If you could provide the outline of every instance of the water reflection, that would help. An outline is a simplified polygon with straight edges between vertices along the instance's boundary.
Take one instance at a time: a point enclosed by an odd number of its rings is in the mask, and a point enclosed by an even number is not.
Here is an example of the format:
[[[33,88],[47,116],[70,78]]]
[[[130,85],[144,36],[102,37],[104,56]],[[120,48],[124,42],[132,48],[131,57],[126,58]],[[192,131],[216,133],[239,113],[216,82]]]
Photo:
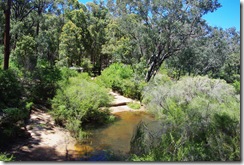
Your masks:
[[[75,149],[78,153],[80,160],[90,160],[94,161],[99,160],[106,160],[111,159],[111,153],[114,155],[119,155],[123,157],[124,156],[128,154],[130,149],[130,141],[133,135],[133,132],[136,126],[141,120],[145,122],[149,122],[154,120],[153,116],[148,114],[148,113],[141,111],[134,112],[130,111],[126,111],[122,112],[119,112],[114,115],[119,119],[117,121],[110,125],[103,128],[96,129],[89,131],[92,135],[90,139],[88,139],[88,144],[90,145],[85,144],[87,145],[76,144]]]

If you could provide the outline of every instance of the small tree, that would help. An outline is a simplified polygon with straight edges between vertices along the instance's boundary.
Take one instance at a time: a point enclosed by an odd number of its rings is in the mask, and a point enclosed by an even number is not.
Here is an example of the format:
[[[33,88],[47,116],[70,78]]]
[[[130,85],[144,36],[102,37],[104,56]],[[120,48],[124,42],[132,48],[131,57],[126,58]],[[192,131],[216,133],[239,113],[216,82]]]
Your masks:
[[[36,42],[33,37],[29,36],[24,36],[19,40],[16,45],[16,49],[14,51],[14,58],[15,58],[18,65],[18,66],[23,68],[28,71],[33,71],[37,63],[37,56],[35,50],[36,46]]]

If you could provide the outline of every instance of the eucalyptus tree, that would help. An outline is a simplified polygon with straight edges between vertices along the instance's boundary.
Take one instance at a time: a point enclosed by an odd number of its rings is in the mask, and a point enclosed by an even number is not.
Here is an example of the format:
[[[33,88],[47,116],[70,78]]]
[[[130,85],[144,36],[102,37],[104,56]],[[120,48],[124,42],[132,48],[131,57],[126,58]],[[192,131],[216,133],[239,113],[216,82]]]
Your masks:
[[[11,11],[12,1],[10,0],[4,0],[0,2],[1,4],[1,8],[4,12],[4,18],[5,22],[4,31],[4,60],[3,69],[6,70],[8,69],[9,65],[10,49],[10,19]]]
[[[227,45],[227,39],[225,34],[223,30],[221,29],[209,27],[208,32],[205,36],[197,37],[199,38],[189,40],[189,44],[185,48],[184,50],[177,53],[170,59],[166,62],[170,70],[174,70],[172,73],[175,78],[179,79],[181,75],[185,75],[186,73],[189,75],[208,75],[212,77],[217,77],[215,76],[219,71],[219,70],[223,65],[226,60],[228,50]]]
[[[208,13],[216,10],[220,5],[217,0],[173,0],[169,1],[167,0],[163,1],[159,0],[128,0],[122,1],[118,0],[113,2],[111,1],[107,2],[114,13],[114,18],[123,17],[127,17],[128,14],[136,14],[139,18],[140,22],[136,25],[138,30],[133,29],[125,29],[124,34],[126,31],[137,44],[138,49],[143,56],[147,61],[148,67],[146,76],[144,80],[149,81],[153,75],[154,76],[164,61],[178,52],[183,50],[188,43],[188,41],[192,38],[198,37],[206,33],[205,26],[205,20],[202,19],[202,16]]]
[[[81,42],[82,37],[81,36],[82,29],[76,26],[72,21],[69,21],[63,26],[62,31],[60,38],[61,42],[60,41],[59,55],[60,55],[58,63],[61,66],[68,66],[66,67],[74,66],[78,65],[79,66],[81,62],[81,53],[83,49]]]
[[[140,21],[138,16],[134,14],[129,14],[127,15],[114,20],[112,17],[106,29],[107,42],[103,45],[103,52],[106,53],[111,54],[113,58],[113,61],[118,62],[120,62],[131,65],[135,63],[139,63],[141,58],[143,54],[142,48],[140,43],[141,39],[136,42],[135,41],[135,35],[138,37],[143,37],[143,35],[140,36],[138,33],[140,29],[138,25]],[[139,50],[137,46],[137,45],[139,45]]]
[[[108,10],[102,2],[99,3],[101,4],[90,2],[86,4],[88,10],[87,12],[88,16],[87,18],[88,28],[87,26],[89,41],[89,45],[86,46],[87,50],[87,53],[91,54],[90,55],[90,60],[94,67],[94,71],[98,73],[100,75],[101,73],[103,63],[104,65],[104,61],[107,57],[107,54],[102,51],[103,46],[107,40],[106,35],[106,30],[105,30],[109,22],[108,11]]]
[[[213,78],[222,78],[229,82],[233,82],[235,78],[233,76],[240,74],[240,37],[239,33],[234,30],[236,29],[231,28],[226,30],[220,29],[216,27],[209,27],[209,31],[208,31],[207,35],[190,40],[190,43],[185,49],[166,61],[169,71],[171,75],[178,79],[182,75],[188,74],[189,75],[208,75]]]
[[[16,48],[16,44],[21,37],[28,34],[32,34],[33,32],[32,27],[33,29],[34,24],[32,20],[29,18],[31,14],[34,10],[34,5],[33,0],[14,0],[16,1],[12,1],[11,20],[11,41],[11,45],[12,49],[14,49]]]
[[[31,36],[26,36],[28,35],[21,37],[21,39],[17,42],[16,47],[16,48],[13,53],[13,54],[16,59],[16,61],[18,68],[22,69],[22,68],[26,71],[31,71],[35,68],[36,64],[35,62],[36,60],[35,47],[36,49],[36,43],[33,37]]]
[[[11,51],[11,49],[15,49],[16,48],[16,44],[19,40],[19,38],[21,38],[25,35],[29,35],[29,34],[34,36],[34,30],[32,29],[36,28],[36,33],[39,33],[39,19],[36,18],[38,17],[33,16],[36,8],[40,15],[42,13],[40,12],[45,12],[49,7],[50,9],[50,5],[49,5],[51,1],[33,0],[13,0],[11,1],[7,0],[3,0],[5,1],[1,1],[1,8],[4,12],[5,18],[4,25],[5,23],[4,32],[4,65],[4,69],[7,69],[9,64],[9,59]],[[38,23],[35,25],[36,19]],[[11,30],[11,35],[10,33]]]
[[[241,66],[240,63],[241,59],[240,46],[240,33],[238,30],[237,32],[235,28],[230,28],[225,30],[225,34],[227,42],[226,50],[227,56],[226,54],[226,59],[223,66],[221,67],[220,71],[221,72],[217,75],[221,78],[225,79],[227,82],[232,83],[236,81],[240,81]]]
[[[3,9],[2,11],[0,7],[0,54],[4,53],[3,52],[4,38],[4,14]],[[0,57],[0,63],[2,61],[2,57]]]
[[[64,25],[62,29],[60,37],[59,50],[59,58],[57,62],[57,65],[70,67],[71,66],[80,66],[82,61],[82,58],[86,58],[86,54],[85,50],[87,47],[89,38],[88,34],[87,11],[86,13],[87,9],[83,4],[81,4],[77,1],[69,1],[64,7],[64,12],[65,20]]]

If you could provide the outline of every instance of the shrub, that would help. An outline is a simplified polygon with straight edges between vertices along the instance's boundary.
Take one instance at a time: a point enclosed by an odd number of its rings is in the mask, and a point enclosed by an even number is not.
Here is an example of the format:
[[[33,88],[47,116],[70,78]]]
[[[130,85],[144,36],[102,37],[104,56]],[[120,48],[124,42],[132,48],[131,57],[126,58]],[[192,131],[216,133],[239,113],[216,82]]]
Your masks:
[[[99,82],[100,83],[106,87],[110,87],[109,88],[113,87],[115,89],[120,87],[120,80],[127,79],[131,78],[133,74],[133,73],[132,69],[128,66],[121,63],[112,63],[108,68],[104,69],[101,76],[97,78]]]
[[[86,74],[81,74],[80,76],[74,77],[69,78],[68,83],[61,84],[61,88],[57,92],[55,96],[52,101],[52,106],[53,110],[52,113],[54,117],[56,122],[65,125],[72,132],[76,135],[77,137],[82,126],[88,123],[92,123],[99,124],[104,123],[106,119],[106,116],[109,116],[109,112],[101,110],[101,107],[105,107],[110,103],[110,98],[107,90],[103,87],[101,87],[93,82],[86,80],[87,76]]]
[[[63,68],[60,68],[62,79],[63,80],[67,80],[71,77],[74,77],[78,75],[78,72],[75,70],[70,69],[66,67],[61,67]]]
[[[0,104],[0,108],[9,107],[18,107],[22,104],[21,100],[22,93],[21,89],[22,87],[17,75],[13,70],[1,70],[0,68]]]
[[[8,70],[1,70],[0,68],[0,138],[0,145],[2,146],[8,144],[5,142],[13,140],[15,137],[19,135],[21,131],[20,127],[24,126],[24,120],[28,119],[29,117],[29,113],[31,105],[31,104],[26,102],[26,98],[24,96],[24,92],[23,88],[22,83],[19,78],[15,71],[10,69]]]
[[[91,74],[91,73],[93,66],[89,58],[83,58],[81,63],[81,67],[85,70],[83,71],[86,72],[90,74]]]
[[[58,81],[61,80],[61,73],[59,69],[55,67],[41,66],[39,67],[37,67],[32,75],[32,79],[30,83],[31,83],[30,88],[31,98],[34,100],[31,100],[35,103],[41,103],[43,104],[48,103],[49,99],[52,99],[54,96],[58,87]]]
[[[13,161],[14,161],[14,159],[13,155],[9,156],[11,155],[4,153],[0,153],[0,161],[6,162]]]
[[[25,102],[27,101],[23,98],[23,92],[22,88],[21,81],[19,81],[18,75],[12,70],[2,70],[0,69],[0,118],[0,124],[6,123],[6,122],[10,124],[15,124],[16,122],[21,120],[27,117],[28,115],[29,109],[31,107],[26,105],[30,103]]]
[[[215,79],[210,79],[206,77],[186,77],[177,82],[160,85],[147,90],[145,96],[147,96],[147,109],[152,111],[162,124],[165,133],[161,134],[161,140],[160,145],[155,146],[151,146],[152,150],[144,155],[146,156],[139,155],[134,157],[134,160],[143,159],[162,161],[201,161],[206,160],[217,161],[240,160],[240,101],[238,97],[236,97],[234,88],[223,80]]]
[[[141,103],[131,102],[127,104],[130,108],[135,109],[140,109],[141,105],[139,104]]]
[[[112,64],[102,72],[101,76],[97,77],[96,82],[99,84],[118,92],[123,95],[128,97],[140,100],[141,96],[141,92],[145,84],[145,83],[142,82],[142,80],[136,78],[131,67],[130,66],[119,63],[115,63],[113,64]]]
[[[235,80],[233,84],[233,85],[235,89],[237,94],[240,94],[241,90],[240,83],[240,81]]]
[[[84,131],[83,130],[81,121],[75,118],[70,118],[69,120],[68,118],[66,125],[66,130],[67,128],[70,132],[72,137],[73,136],[78,142],[82,142],[86,139],[88,139],[89,135],[90,134]]]

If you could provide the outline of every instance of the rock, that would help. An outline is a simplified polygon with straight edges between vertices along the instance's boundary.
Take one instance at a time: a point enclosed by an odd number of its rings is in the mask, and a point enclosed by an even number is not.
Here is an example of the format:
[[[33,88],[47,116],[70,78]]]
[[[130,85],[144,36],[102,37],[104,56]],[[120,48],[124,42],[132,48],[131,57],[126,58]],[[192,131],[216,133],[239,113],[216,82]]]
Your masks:
[[[33,126],[31,125],[27,125],[26,128],[28,130],[32,130],[33,128]]]

